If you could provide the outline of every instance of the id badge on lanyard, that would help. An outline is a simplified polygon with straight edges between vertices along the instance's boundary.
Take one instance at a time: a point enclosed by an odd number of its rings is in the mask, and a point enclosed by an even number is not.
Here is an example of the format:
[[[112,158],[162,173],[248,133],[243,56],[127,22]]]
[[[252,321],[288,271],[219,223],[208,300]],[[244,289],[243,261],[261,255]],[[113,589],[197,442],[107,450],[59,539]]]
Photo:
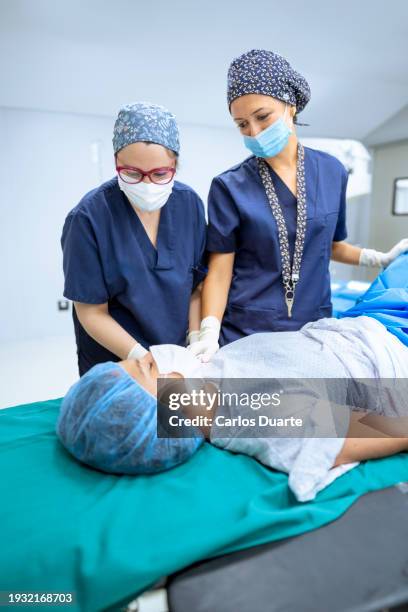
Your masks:
[[[304,246],[306,229],[306,194],[304,152],[302,144],[298,141],[297,154],[296,185],[297,185],[297,215],[295,249],[292,264],[290,258],[288,234],[286,223],[278,199],[269,170],[267,162],[262,158],[257,157],[258,169],[270,206],[278,228],[279,245],[282,267],[282,280],[285,293],[285,300],[289,319],[292,315],[292,310],[295,297],[295,293],[296,285],[300,277],[300,270]]]

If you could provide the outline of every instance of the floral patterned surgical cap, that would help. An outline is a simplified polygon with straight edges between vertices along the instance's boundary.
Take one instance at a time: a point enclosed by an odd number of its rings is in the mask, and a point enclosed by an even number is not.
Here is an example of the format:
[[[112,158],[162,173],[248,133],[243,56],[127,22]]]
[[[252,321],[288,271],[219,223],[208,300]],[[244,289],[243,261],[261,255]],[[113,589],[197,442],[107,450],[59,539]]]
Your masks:
[[[175,116],[162,106],[157,105],[144,102],[139,102],[123,106],[120,110],[114,126],[113,141],[113,146],[115,154],[124,147],[135,142],[150,142],[162,145],[178,154],[180,149],[179,138],[179,134]]]
[[[271,96],[296,107],[296,113],[301,112],[309,101],[311,93],[310,88],[305,78],[293,69],[285,58],[271,51],[254,49],[233,60],[228,71],[227,99],[229,108],[233,100],[247,94],[262,94]]]

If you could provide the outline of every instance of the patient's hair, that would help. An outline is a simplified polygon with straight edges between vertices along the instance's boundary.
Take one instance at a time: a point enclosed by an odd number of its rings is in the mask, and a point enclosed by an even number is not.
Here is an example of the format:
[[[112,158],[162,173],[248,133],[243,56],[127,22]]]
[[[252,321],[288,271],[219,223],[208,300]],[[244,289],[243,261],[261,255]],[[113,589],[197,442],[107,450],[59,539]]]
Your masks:
[[[107,362],[93,367],[76,383],[71,387],[63,400],[56,428],[57,433],[62,443],[69,452],[80,461],[105,472],[123,474],[147,474],[163,471],[187,460],[197,449],[202,442],[202,438],[183,438],[157,437],[157,400],[136,381],[117,363]]]

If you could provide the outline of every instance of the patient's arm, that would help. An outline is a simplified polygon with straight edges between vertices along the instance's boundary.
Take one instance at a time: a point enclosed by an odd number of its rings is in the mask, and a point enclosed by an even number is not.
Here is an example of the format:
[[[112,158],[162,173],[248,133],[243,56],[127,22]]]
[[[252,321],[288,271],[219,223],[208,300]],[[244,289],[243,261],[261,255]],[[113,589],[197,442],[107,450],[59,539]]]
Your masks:
[[[393,433],[384,433],[387,431],[392,432],[393,428],[393,421],[399,421],[402,419],[391,419],[359,412],[351,412],[348,434],[342,449],[336,458],[335,466],[346,463],[384,457],[408,450],[408,437],[393,437]]]

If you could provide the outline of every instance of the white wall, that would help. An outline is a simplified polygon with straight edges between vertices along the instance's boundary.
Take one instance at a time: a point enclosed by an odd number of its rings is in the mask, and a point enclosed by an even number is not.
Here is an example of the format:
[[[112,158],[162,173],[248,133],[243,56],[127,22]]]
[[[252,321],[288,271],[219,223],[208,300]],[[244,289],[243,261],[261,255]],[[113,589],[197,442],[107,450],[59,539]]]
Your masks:
[[[402,238],[408,237],[408,216],[392,216],[392,203],[394,179],[400,177],[408,176],[408,139],[394,144],[382,145],[371,149],[373,161],[373,173],[372,198],[369,231],[367,246],[382,251],[387,251]],[[369,281],[375,278],[377,272],[373,269],[367,269],[366,277]]]
[[[392,204],[394,179],[400,177],[408,177],[408,140],[397,143],[378,146],[373,151],[373,198],[370,231],[370,242],[374,248],[385,251],[389,250],[397,241],[408,236],[408,216],[398,216],[392,215]]]
[[[398,112],[393,115],[387,120],[367,135],[364,139],[364,143],[368,146],[378,146],[393,142],[400,141],[408,139],[408,104]]]
[[[57,311],[57,300],[61,298],[63,289],[62,258],[59,240],[65,216],[86,192],[112,176],[114,172],[111,141],[113,120],[109,118],[65,113],[54,113],[0,108],[0,130],[2,146],[0,150],[0,173],[2,188],[0,207],[0,255],[1,283],[0,318],[0,343],[67,334],[72,332],[71,312]],[[179,180],[188,182],[205,200],[211,177],[237,162],[247,154],[235,129],[210,128],[205,126],[180,125],[182,147]]]

